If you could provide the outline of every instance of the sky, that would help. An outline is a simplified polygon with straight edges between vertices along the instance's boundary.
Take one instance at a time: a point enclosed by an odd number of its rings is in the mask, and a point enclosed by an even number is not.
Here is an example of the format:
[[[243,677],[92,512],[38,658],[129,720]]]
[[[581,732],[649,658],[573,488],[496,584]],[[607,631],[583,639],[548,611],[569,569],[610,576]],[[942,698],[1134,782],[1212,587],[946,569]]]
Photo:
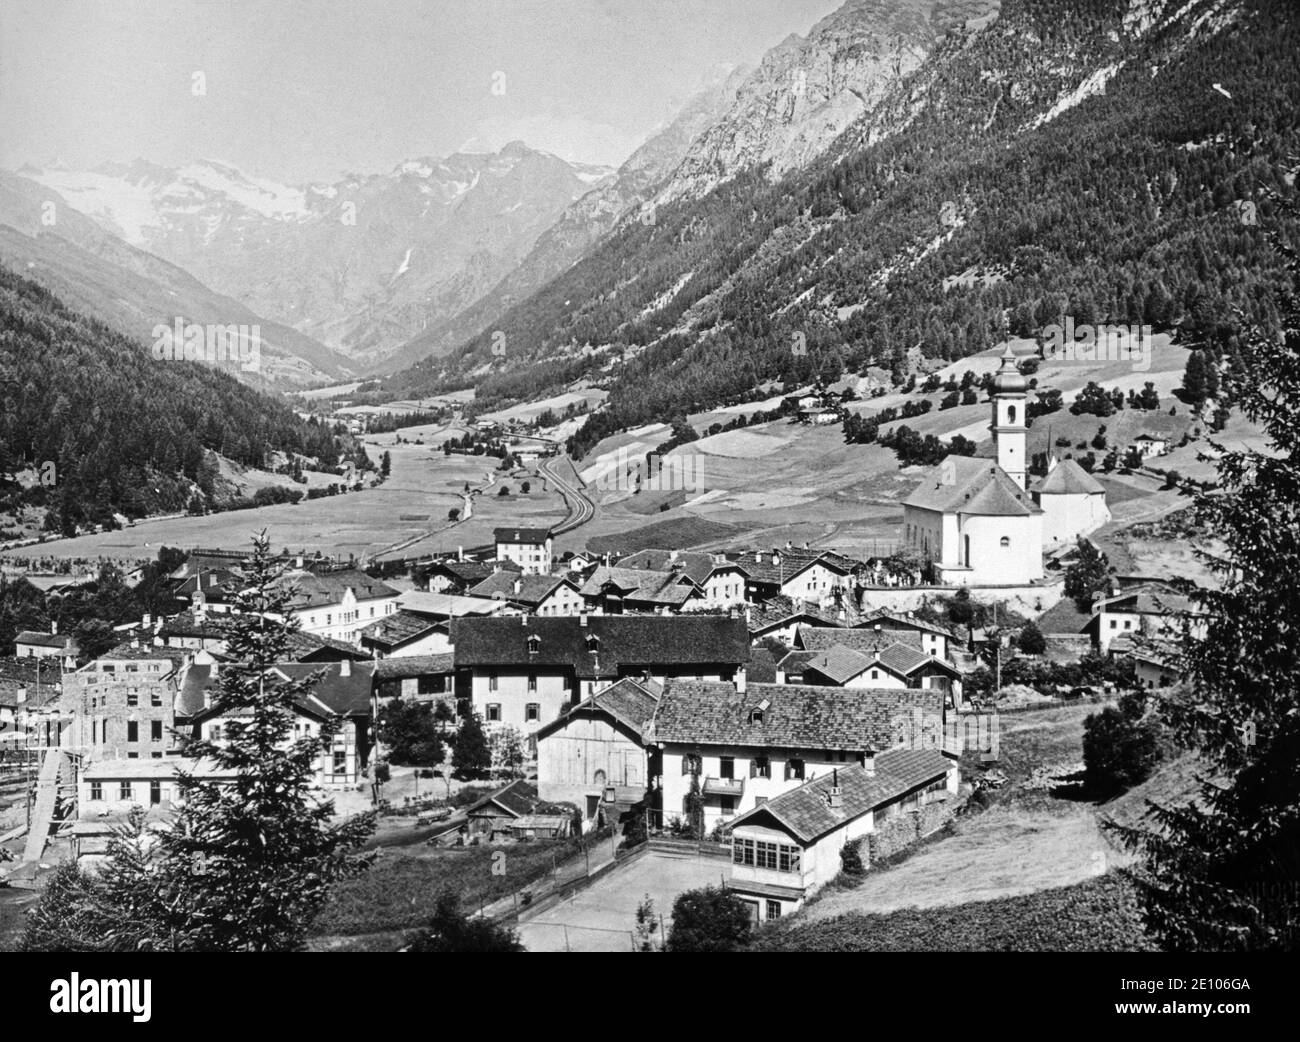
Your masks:
[[[4,0],[0,5],[0,168],[63,163],[74,170],[138,158],[173,167],[207,158],[232,163],[253,174],[289,183],[337,180],[346,173],[386,172],[407,158],[496,149],[514,139],[573,161],[617,165],[706,82],[736,65],[752,65],[790,33],[804,34],[842,0]]]

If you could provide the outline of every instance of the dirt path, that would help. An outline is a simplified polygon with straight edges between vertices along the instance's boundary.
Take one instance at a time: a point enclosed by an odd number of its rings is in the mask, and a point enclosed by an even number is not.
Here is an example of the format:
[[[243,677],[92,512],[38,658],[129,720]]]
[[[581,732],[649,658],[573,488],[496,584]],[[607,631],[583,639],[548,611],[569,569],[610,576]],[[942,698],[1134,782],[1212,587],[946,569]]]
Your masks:
[[[847,913],[885,913],[908,907],[924,908],[1015,896],[1075,883],[1127,863],[1128,858],[1102,837],[1092,805],[1064,803],[1044,809],[999,806],[958,822],[955,833],[924,848],[894,868],[870,873],[861,886],[851,890],[829,893],[806,910],[803,918],[813,921]]]

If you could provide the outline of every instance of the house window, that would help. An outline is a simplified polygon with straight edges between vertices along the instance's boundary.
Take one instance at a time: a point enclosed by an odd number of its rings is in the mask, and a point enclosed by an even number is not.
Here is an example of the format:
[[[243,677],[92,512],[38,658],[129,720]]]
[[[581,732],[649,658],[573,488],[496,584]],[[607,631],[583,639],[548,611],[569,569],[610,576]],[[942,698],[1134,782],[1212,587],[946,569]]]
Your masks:
[[[765,914],[767,920],[773,920],[781,918],[782,907],[781,902],[774,900],[766,900],[765,905]]]
[[[525,708],[525,718],[527,722],[534,722],[540,720],[540,703],[528,703]]]
[[[733,863],[752,866],[754,862],[754,840],[735,838],[733,842]]]
[[[681,774],[685,775],[694,773],[699,774],[702,770],[702,755],[693,753],[684,755],[682,759],[682,767]]]
[[[792,758],[787,761],[786,766],[786,780],[795,779],[803,780],[805,776],[805,764],[803,760],[798,758]]]
[[[133,799],[132,783],[123,781],[119,785],[119,800],[126,801]]]
[[[871,669],[871,679],[875,680],[879,679],[879,671],[876,669]]]
[[[163,735],[163,722],[159,720],[150,721],[151,741],[156,742],[162,741]]]
[[[333,773],[336,775],[345,775],[347,772],[347,755],[345,750],[335,750],[333,753]]]
[[[537,675],[534,673],[530,673],[528,677],[528,683],[527,688],[528,692],[533,693],[537,692],[538,682]]]
[[[139,699],[138,692],[134,691],[129,692],[126,699],[126,703],[128,707],[136,707],[139,703]]]
[[[499,679],[497,674],[494,673],[489,675],[489,690],[493,692],[497,691],[499,687]]]
[[[486,720],[490,722],[499,722],[501,719],[501,703],[488,703],[486,706]]]
[[[535,654],[539,652],[540,648],[540,641],[538,637],[534,636],[530,636],[527,641],[527,649],[530,654]]]
[[[149,784],[149,796],[150,804],[159,804],[161,801],[161,782],[152,780]]]
[[[222,740],[222,726],[219,724],[211,724],[209,730],[209,740],[213,742],[218,742]]]
[[[720,813],[727,815],[733,814],[735,809],[735,798],[732,796],[720,796]]]
[[[1117,628],[1117,620],[1111,619],[1109,622],[1109,628],[1113,630]]]
[[[1008,548],[1010,545],[1010,540],[1008,536],[1003,536],[1000,540],[1000,546],[1003,548]]]
[[[151,758],[156,759],[160,759],[163,757],[163,753],[160,751],[152,751],[151,754]]]
[[[102,782],[95,781],[90,783],[90,793],[89,798],[93,801],[99,801],[103,799]]]
[[[730,756],[724,756],[720,758],[720,777],[729,780],[734,779],[734,757]]]
[[[755,845],[755,865],[759,868],[776,870],[778,861],[777,851],[779,844],[770,842],[757,841]]]
[[[127,721],[127,742],[137,742],[139,726],[137,721]]]
[[[771,778],[771,767],[769,757],[757,757],[751,761],[750,768],[750,778]]]
[[[162,699],[161,692],[154,690],[156,691],[151,692],[150,702],[153,707],[162,707]]]
[[[562,679],[562,691],[568,692],[572,690],[573,686],[572,678],[566,675]]]

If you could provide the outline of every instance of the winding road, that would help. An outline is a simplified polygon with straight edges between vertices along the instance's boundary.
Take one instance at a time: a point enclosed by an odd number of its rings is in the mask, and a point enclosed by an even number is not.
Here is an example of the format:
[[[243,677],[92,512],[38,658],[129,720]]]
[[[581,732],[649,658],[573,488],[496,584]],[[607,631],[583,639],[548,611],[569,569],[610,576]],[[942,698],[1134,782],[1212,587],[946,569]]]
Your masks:
[[[595,505],[582,489],[574,482],[558,473],[553,460],[548,459],[539,462],[539,472],[547,478],[561,494],[568,510],[568,516],[560,523],[551,528],[552,535],[560,535],[575,529],[591,520],[595,512]]]

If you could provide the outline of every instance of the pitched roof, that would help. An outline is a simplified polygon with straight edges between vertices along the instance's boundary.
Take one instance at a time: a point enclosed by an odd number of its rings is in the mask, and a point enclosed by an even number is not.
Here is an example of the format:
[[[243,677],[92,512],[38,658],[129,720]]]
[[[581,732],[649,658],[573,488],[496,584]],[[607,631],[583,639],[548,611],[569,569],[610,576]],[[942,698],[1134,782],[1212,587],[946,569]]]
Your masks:
[[[471,815],[477,810],[483,809],[489,805],[494,805],[504,810],[512,817],[520,817],[533,812],[540,803],[537,791],[533,786],[522,780],[518,780],[472,804],[466,811],[467,815]]]
[[[622,568],[667,572],[676,568],[701,585],[717,570],[737,569],[737,565],[722,555],[695,551],[683,551],[660,549],[643,549],[621,559],[617,564]]]
[[[1157,615],[1168,615],[1196,611],[1195,605],[1191,598],[1170,587],[1155,582],[1124,590],[1117,595],[1099,600],[1094,606],[1094,614],[1104,610],[1114,612],[1127,612]]]
[[[551,733],[561,729],[574,717],[601,710],[632,732],[639,741],[643,741],[650,727],[663,687],[652,680],[640,680],[628,677],[622,679],[574,706],[536,732],[536,738],[540,740]]]
[[[371,709],[371,692],[375,666],[368,663],[278,663],[269,669],[297,682],[323,669],[325,675],[311,690],[296,700],[297,707],[310,715],[369,716]],[[175,715],[179,718],[195,718],[208,709],[208,693],[213,693],[220,688],[220,671],[213,677],[211,666],[195,664],[186,670],[175,701]]]
[[[956,635],[948,627],[922,619],[913,613],[904,613],[885,608],[879,608],[864,613],[854,625],[854,628],[865,628],[880,625],[882,629],[887,629],[892,622],[896,627],[908,630],[917,630],[952,638]]]
[[[922,643],[918,632],[865,629],[832,629],[821,627],[800,626],[795,637],[795,644],[803,650],[822,652],[838,646],[865,654],[874,655],[891,646],[900,645],[921,652]]]
[[[670,680],[666,685],[654,718],[655,741],[703,745],[732,745],[829,750],[884,750],[896,745],[900,731],[911,729],[914,707],[924,713],[927,727],[942,724],[943,692],[929,689],[883,689],[750,683],[742,694],[730,683]],[[754,712],[764,702],[768,703],[759,718]]]
[[[191,608],[167,619],[158,631],[157,635],[162,638],[177,637],[199,637],[209,639],[225,639],[229,632],[230,614],[223,612],[205,612],[200,615]]]
[[[90,761],[82,770],[83,780],[117,780],[150,779],[175,780],[181,771],[202,779],[233,777],[238,775],[237,769],[218,766],[213,759],[197,759],[175,756],[160,758],[114,759]]]
[[[371,623],[359,631],[358,638],[365,643],[387,649],[395,648],[424,636],[429,633],[447,627],[445,622],[404,610],[400,610],[390,615]]]
[[[551,529],[544,527],[499,527],[494,529],[494,541],[499,544],[544,543],[551,537]]]
[[[297,594],[290,605],[296,610],[341,603],[347,589],[352,589],[357,601],[398,596],[399,591],[357,569],[343,569],[335,571],[318,573],[305,570],[294,570],[286,572],[281,581],[297,586]]]
[[[829,679],[836,684],[841,685],[865,672],[874,661],[873,657],[838,645],[826,651],[814,653],[804,664],[805,670],[814,672]]]
[[[699,588],[694,579],[684,572],[667,572],[645,569],[633,569],[620,566],[601,566],[596,568],[580,589],[584,597],[597,597],[603,594],[608,586],[614,586],[625,601],[652,605],[679,606],[691,599],[699,596]]]
[[[774,818],[803,844],[809,844],[874,809],[892,802],[914,790],[937,781],[948,773],[952,762],[939,751],[932,749],[897,749],[874,757],[874,771],[856,764],[820,776],[734,818],[730,824],[733,830],[748,821]],[[829,793],[832,787],[840,788],[841,804],[837,807],[830,806]]]
[[[1105,489],[1093,476],[1086,471],[1073,459],[1068,459],[1058,463],[1046,477],[1042,478],[1031,487],[1032,491],[1044,494],[1105,494]]]
[[[718,664],[735,666],[749,661],[748,631],[743,620],[713,615],[685,616],[612,616],[467,618],[454,620],[451,633],[458,668],[481,666],[571,666],[579,677],[614,677],[642,667]],[[538,637],[536,652],[529,652],[529,637]]]
[[[446,618],[470,615],[493,615],[499,613],[505,606],[504,602],[498,602],[479,597],[411,590],[398,595],[397,605],[399,610],[441,618]]]
[[[466,560],[454,560],[437,561],[428,566],[429,572],[446,574],[462,584],[471,585],[480,581],[495,572],[506,570],[516,572],[521,571],[520,566],[512,561],[485,562]]]
[[[988,459],[950,455],[943,462],[929,470],[909,495],[902,501],[903,505],[942,512],[991,516],[1026,516],[1042,511],[1002,468]]]
[[[16,644],[60,648],[65,648],[74,643],[74,638],[69,634],[57,634],[26,630],[17,634],[14,639]]]
[[[862,566],[859,562],[829,550],[807,550],[800,548],[789,548],[772,551],[730,552],[729,558],[756,583],[781,584],[790,581],[817,563],[841,574],[849,574],[856,568]]]
[[[752,633],[759,634],[763,631],[786,625],[793,621],[804,620],[810,623],[814,622],[823,627],[841,628],[843,624],[832,615],[801,603],[797,605],[790,597],[782,596],[770,600],[760,606],[749,609],[749,627]]]
[[[374,669],[374,678],[376,683],[386,681],[450,673],[454,670],[454,654],[449,652],[440,654],[419,656],[398,656],[377,660]]]
[[[559,586],[568,585],[576,590],[576,585],[565,576],[538,574],[525,574],[513,572],[498,572],[488,576],[467,591],[468,596],[489,599],[499,599],[529,606],[539,605],[555,592]]]

